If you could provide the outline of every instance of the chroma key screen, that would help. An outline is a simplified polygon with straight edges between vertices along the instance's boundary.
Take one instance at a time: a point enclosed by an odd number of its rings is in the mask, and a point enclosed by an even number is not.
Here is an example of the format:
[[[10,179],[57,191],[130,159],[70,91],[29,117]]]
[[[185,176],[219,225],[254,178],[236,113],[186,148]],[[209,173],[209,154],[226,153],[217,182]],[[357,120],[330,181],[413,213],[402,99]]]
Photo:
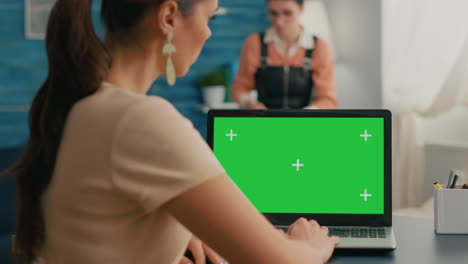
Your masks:
[[[384,214],[384,118],[376,117],[214,117],[213,144],[214,153],[231,178],[260,212],[265,213],[359,214]]]

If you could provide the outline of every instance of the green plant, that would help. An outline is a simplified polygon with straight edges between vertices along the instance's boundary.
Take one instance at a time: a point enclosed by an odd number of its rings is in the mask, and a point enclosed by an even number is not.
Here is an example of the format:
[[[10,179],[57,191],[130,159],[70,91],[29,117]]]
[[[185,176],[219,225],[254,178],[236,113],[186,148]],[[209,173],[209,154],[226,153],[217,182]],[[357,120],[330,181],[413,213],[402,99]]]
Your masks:
[[[204,74],[197,80],[197,84],[200,88],[210,86],[226,86],[227,82],[227,79],[224,70],[219,70],[217,71],[211,72]]]

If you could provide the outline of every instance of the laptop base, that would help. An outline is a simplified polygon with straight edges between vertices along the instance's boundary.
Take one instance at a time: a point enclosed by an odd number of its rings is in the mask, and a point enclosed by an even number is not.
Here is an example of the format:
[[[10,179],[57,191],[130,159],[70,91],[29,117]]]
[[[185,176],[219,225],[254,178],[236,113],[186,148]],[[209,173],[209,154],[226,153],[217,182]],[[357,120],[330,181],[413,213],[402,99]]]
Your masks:
[[[372,256],[374,255],[376,256],[390,254],[396,249],[394,248],[381,249],[371,248],[362,249],[348,248],[336,248],[333,254],[334,255],[340,256],[345,255],[368,255]]]

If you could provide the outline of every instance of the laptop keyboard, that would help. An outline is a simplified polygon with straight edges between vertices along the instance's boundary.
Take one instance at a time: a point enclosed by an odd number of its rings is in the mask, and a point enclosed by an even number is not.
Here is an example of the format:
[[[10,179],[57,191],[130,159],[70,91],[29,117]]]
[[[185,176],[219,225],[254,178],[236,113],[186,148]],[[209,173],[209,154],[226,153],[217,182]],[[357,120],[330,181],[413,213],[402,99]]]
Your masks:
[[[329,234],[332,236],[344,237],[363,238],[386,238],[386,233],[384,228],[343,228],[339,227],[341,228],[329,228]],[[287,232],[288,227],[280,227],[283,231]]]
[[[386,233],[384,228],[330,228],[329,230],[329,234],[332,235],[342,237],[366,238],[386,238]]]

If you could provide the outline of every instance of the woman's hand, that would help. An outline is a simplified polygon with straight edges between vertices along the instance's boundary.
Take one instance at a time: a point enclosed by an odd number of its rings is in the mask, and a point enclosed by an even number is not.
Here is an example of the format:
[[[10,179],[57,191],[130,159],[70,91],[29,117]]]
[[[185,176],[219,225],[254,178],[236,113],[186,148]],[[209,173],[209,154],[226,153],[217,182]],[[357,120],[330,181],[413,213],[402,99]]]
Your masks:
[[[335,236],[329,236],[329,232],[327,227],[322,227],[314,220],[307,221],[305,218],[300,218],[289,227],[287,235],[293,240],[305,242],[310,245],[318,256],[322,259],[324,264],[330,258],[333,252],[335,247],[340,243],[339,238]]]
[[[223,258],[207,245],[198,238],[196,236],[192,236],[191,240],[190,240],[187,248],[192,254],[196,264],[206,264],[206,256],[212,263],[219,264],[227,264],[228,262]],[[180,262],[180,264],[187,264],[194,262],[188,258],[184,256]]]
[[[251,109],[267,109],[267,108],[263,103],[255,101],[250,101],[246,104],[246,108]]]

